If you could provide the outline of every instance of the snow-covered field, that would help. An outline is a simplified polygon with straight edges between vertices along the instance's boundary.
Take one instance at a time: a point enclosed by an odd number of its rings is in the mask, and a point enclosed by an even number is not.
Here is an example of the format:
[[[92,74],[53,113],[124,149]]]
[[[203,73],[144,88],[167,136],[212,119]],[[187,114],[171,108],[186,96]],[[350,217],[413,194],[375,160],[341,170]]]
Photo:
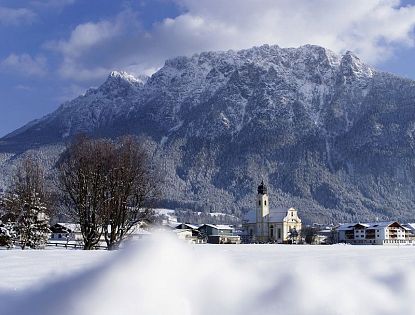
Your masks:
[[[61,250],[27,251],[0,251],[0,315],[30,315],[70,315],[191,314],[271,314],[304,315],[363,314],[367,315],[404,314],[415,314],[415,247],[348,246],[344,245],[324,246],[244,245],[188,245],[163,235],[117,252]]]

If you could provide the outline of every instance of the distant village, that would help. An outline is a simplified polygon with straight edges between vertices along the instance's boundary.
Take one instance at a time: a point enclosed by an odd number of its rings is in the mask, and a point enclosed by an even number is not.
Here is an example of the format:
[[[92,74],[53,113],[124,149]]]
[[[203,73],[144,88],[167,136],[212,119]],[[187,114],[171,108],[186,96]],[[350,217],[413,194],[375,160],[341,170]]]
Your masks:
[[[135,138],[127,136],[117,141],[102,139],[77,138],[68,146],[60,161],[53,188],[47,183],[44,169],[38,159],[30,156],[23,160],[16,169],[7,190],[0,194],[0,247],[6,248],[37,249],[49,246],[70,248],[95,249],[119,249],[128,241],[145,239],[160,231],[170,233],[179,239],[196,244],[329,244],[344,243],[356,245],[415,245],[415,223],[401,223],[396,221],[380,222],[356,222],[333,224],[329,226],[319,224],[305,225],[301,219],[301,211],[292,207],[284,208],[270,204],[267,185],[262,181],[258,186],[256,196],[252,198],[252,209],[241,218],[221,213],[203,213],[179,216],[181,210],[158,209],[155,205],[160,195],[161,179],[151,166],[150,161],[140,143]],[[64,222],[57,222],[54,212],[59,207],[64,207]],[[232,222],[232,225],[216,224],[220,222]]]
[[[318,245],[342,243],[356,245],[415,245],[415,223],[400,223],[396,221],[356,223],[346,223],[328,226],[316,223],[308,226],[303,226],[297,210],[293,208],[286,209],[270,207],[267,186],[262,182],[258,187],[256,199],[256,209],[247,214],[240,225],[208,224],[197,224],[178,222],[176,218],[171,215],[174,210],[160,209],[159,213],[164,218],[159,225],[151,225],[143,222],[136,226],[130,236],[129,240],[141,240],[151,237],[153,233],[161,231],[170,233],[179,239],[194,244],[263,244],[267,243],[284,244],[313,244]],[[67,223],[56,223],[51,228],[52,233],[48,242],[49,246],[77,247],[82,248],[82,236],[79,224]],[[97,248],[105,248],[105,240],[101,241]]]

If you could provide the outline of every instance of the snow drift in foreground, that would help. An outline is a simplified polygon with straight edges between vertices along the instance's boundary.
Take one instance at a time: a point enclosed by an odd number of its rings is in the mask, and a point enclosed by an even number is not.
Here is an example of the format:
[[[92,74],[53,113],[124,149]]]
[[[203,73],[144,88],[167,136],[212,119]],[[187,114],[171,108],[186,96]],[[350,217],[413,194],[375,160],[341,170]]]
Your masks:
[[[349,314],[413,314],[415,307],[415,248],[402,248],[335,246],[327,246],[227,245],[186,245],[163,235],[155,239],[104,257],[102,264],[36,289],[27,289],[19,293],[7,291],[0,292],[0,314],[39,315],[73,315],[186,314],[291,314],[295,315],[314,314],[318,315]],[[16,278],[11,267],[8,279]],[[69,252],[61,250],[63,261]],[[44,251],[44,255],[48,255],[58,251]],[[35,267],[31,272],[36,273]]]

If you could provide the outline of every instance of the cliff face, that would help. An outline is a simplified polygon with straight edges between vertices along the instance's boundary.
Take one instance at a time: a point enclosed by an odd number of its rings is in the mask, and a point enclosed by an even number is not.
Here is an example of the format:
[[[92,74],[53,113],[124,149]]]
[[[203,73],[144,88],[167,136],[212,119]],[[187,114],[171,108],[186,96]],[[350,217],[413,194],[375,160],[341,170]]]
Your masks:
[[[210,52],[168,60],[162,68],[150,78],[135,78],[125,73],[113,72],[102,86],[61,106],[57,111],[16,131],[0,140],[0,152],[5,152],[2,166],[5,170],[10,163],[7,153],[15,154],[29,149],[42,150],[60,145],[76,133],[85,132],[97,136],[114,137],[128,133],[144,136],[154,157],[167,175],[164,206],[237,213],[253,208],[257,183],[263,178],[269,184],[271,205],[298,207],[301,216],[310,221],[334,220],[338,221],[393,218],[400,219],[414,219],[415,127],[415,82],[377,71],[364,64],[350,52],[341,56],[321,47],[307,45],[297,48],[283,49],[276,46],[263,46],[240,51]]]

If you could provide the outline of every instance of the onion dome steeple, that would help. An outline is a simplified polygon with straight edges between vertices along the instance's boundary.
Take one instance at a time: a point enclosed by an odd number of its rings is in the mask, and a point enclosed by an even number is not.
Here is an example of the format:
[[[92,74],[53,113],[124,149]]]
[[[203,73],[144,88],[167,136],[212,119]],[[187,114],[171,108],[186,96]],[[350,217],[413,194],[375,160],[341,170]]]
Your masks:
[[[262,182],[261,183],[258,187],[258,194],[264,195],[267,194],[267,188],[264,183],[262,179]]]

